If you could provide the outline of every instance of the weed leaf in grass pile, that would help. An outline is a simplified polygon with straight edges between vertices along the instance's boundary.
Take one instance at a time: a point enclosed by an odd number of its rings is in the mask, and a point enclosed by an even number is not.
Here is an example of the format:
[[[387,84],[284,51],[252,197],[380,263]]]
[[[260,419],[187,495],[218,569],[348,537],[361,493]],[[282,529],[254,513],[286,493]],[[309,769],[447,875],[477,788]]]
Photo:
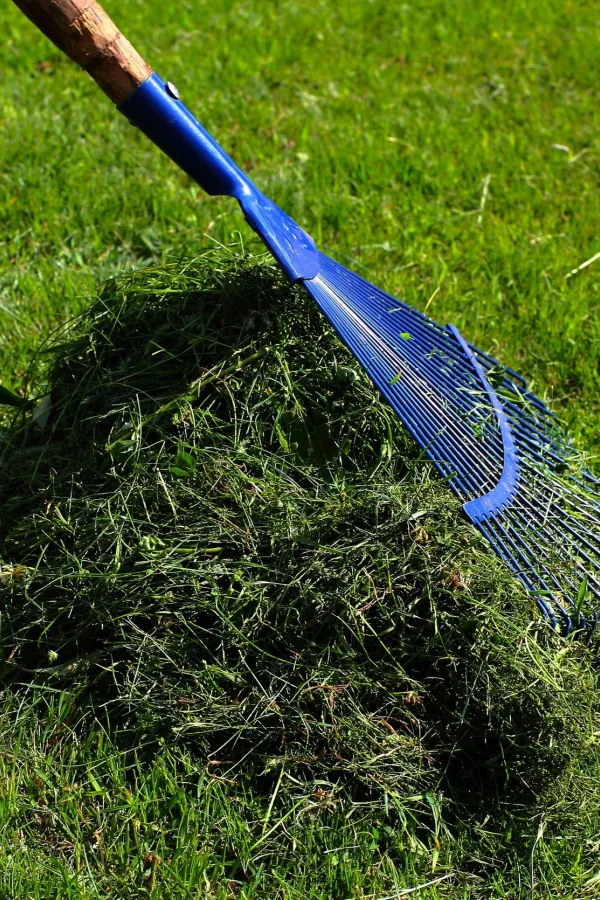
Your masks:
[[[237,199],[247,221],[263,241],[291,281],[303,284],[409,431],[463,503],[464,513],[534,596],[545,619],[568,634],[574,627],[591,638],[599,616],[589,605],[600,598],[600,497],[594,477],[572,465],[576,455],[543,402],[529,391],[521,378],[469,344],[452,324],[444,328],[319,252],[310,236],[252,183],[186,108],[173,84],[162,81],[124,38],[98,4],[80,0],[55,0],[50,4],[36,0],[14,0],[33,22],[73,59],[89,72],[122,113],[211,195],[220,194]]]
[[[299,874],[298,845],[316,848],[311,877],[330,896],[351,896],[351,874],[331,861],[330,829],[340,844],[358,847],[362,865],[373,865],[371,888],[389,865],[442,872],[464,864],[480,875],[514,858],[527,860],[543,814],[547,836],[561,829],[565,859],[591,829],[599,789],[591,777],[597,697],[587,649],[581,642],[559,637],[544,625],[519,584],[466,520],[452,496],[303,291],[290,286],[265,262],[212,254],[197,263],[144,271],[108,284],[90,310],[47,349],[53,412],[44,430],[17,411],[3,444],[0,471],[1,637],[5,696],[21,696],[26,684],[41,704],[67,690],[76,698],[55,741],[82,741],[100,719],[125,754],[133,747],[149,762],[166,746],[200,774],[207,771],[231,807],[227,815],[248,835],[242,844],[207,815],[207,840],[232,871]]]

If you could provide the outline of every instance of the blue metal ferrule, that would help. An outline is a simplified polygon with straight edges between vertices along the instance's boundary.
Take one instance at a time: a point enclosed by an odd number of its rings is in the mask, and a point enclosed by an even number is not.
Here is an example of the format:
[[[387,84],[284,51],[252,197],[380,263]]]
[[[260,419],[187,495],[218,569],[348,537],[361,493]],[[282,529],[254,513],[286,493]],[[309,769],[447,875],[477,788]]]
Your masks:
[[[209,194],[232,196],[238,201],[248,223],[263,241],[291,280],[296,281],[314,278],[319,270],[319,256],[312,238],[274,203],[262,193],[232,160],[179,99],[174,89],[154,73],[117,108]]]
[[[499,514],[512,500],[518,488],[519,466],[516,445],[509,422],[501,402],[488,380],[482,367],[473,351],[455,326],[447,324],[447,330],[455,339],[471,364],[480,383],[487,395],[496,415],[501,435],[503,447],[503,469],[498,482],[489,492],[464,504],[463,509],[473,523],[477,523]]]

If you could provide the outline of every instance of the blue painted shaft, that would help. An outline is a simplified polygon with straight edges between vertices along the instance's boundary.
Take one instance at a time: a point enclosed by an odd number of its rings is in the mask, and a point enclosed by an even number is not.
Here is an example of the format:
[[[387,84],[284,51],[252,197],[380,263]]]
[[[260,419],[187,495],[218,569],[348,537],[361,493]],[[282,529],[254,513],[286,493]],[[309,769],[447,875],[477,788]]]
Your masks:
[[[225,195],[240,199],[256,190],[250,181],[212,137],[181,102],[169,92],[169,87],[154,73],[120,105],[119,110],[147,136],[210,195]]]
[[[166,84],[154,73],[144,82],[119,106],[119,110],[209,194],[230,196],[238,200],[247,221],[263,241],[292,281],[314,278],[318,271],[319,258],[312,238],[274,203],[262,193],[232,160]]]

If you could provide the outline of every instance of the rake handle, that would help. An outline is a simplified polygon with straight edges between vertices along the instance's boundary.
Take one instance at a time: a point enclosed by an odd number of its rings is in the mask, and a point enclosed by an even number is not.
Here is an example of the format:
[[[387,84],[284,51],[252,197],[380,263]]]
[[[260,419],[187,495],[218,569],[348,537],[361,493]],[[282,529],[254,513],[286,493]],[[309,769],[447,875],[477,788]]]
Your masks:
[[[124,36],[120,32],[107,14],[95,0],[14,0],[17,7],[62,51],[88,73],[113,102],[119,105],[142,83],[152,74],[152,70]]]

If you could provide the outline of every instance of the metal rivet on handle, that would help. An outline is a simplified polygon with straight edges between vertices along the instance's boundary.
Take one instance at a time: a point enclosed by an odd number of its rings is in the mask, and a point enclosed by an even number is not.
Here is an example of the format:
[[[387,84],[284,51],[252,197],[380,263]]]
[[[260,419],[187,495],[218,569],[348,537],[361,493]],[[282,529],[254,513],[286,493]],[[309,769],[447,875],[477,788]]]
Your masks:
[[[179,91],[173,83],[167,82],[165,85],[167,91],[172,98],[179,100],[180,98]]]

